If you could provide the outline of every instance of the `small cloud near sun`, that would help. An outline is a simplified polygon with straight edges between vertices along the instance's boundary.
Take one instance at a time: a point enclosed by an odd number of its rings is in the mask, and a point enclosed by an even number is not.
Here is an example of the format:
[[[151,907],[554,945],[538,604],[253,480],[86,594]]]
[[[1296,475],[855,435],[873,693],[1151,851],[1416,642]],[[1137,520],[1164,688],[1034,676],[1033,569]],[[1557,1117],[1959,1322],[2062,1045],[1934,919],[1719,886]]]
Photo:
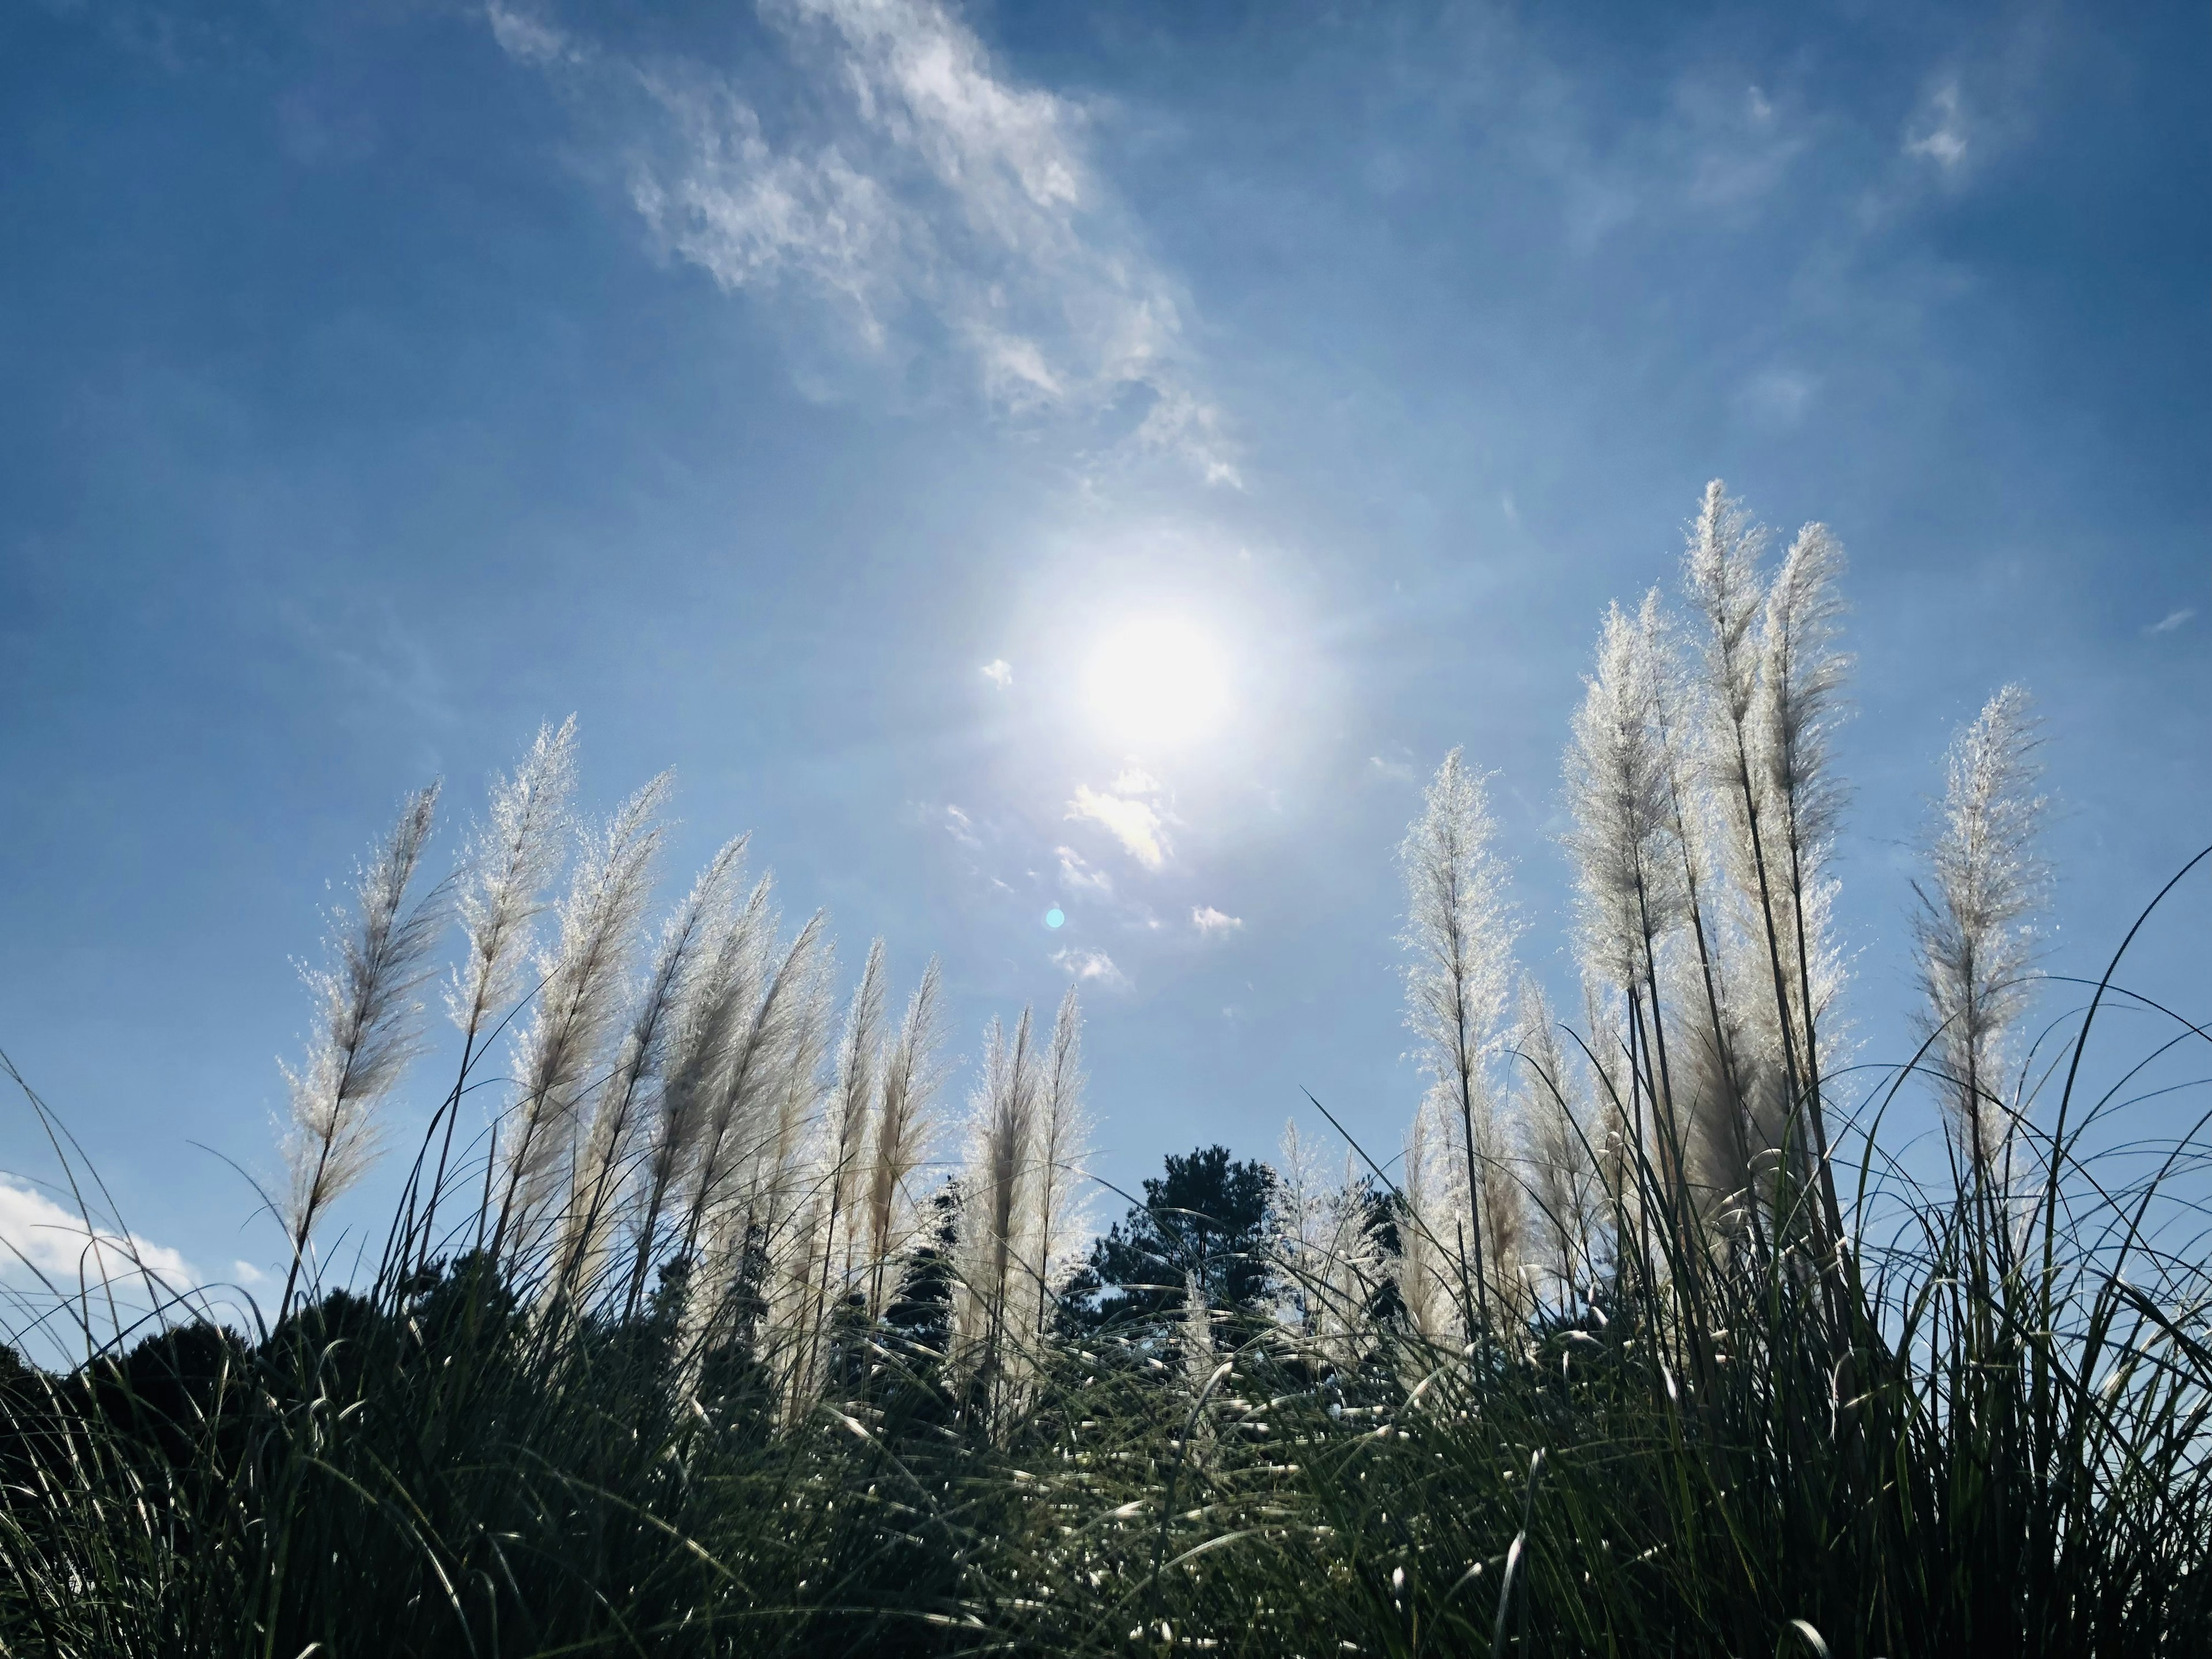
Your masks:
[[[1092,892],[1109,896],[1113,889],[1110,876],[1091,866],[1073,849],[1066,847],[1056,848],[1062,885],[1072,892]]]
[[[1091,789],[1087,786],[1078,784],[1075,799],[1067,805],[1066,816],[1071,819],[1094,821],[1109,831],[1136,860],[1147,869],[1158,870],[1164,863],[1168,851],[1159,814],[1148,803]]]
[[[1100,951],[1070,947],[1054,953],[1051,960],[1079,981],[1093,982],[1112,988],[1128,988],[1130,981],[1107,954]]]
[[[1000,658],[981,666],[981,673],[1002,691],[1010,687],[1013,676],[1013,672],[1009,663]]]
[[[2197,613],[2193,608],[2184,607],[2172,611],[2160,621],[2144,628],[2142,632],[2148,636],[2154,636],[2175,631],[2194,618]]]
[[[1240,930],[1244,924],[1242,918],[1231,916],[1210,905],[1193,908],[1192,915],[1193,923],[1200,933],[1210,937]]]
[[[945,809],[944,823],[948,833],[961,844],[972,848],[980,848],[982,843],[969,815],[956,805],[948,804]]]
[[[1163,787],[1159,781],[1139,767],[1132,764],[1127,766],[1117,775],[1111,787],[1113,793],[1122,795],[1146,795],[1161,793]]]

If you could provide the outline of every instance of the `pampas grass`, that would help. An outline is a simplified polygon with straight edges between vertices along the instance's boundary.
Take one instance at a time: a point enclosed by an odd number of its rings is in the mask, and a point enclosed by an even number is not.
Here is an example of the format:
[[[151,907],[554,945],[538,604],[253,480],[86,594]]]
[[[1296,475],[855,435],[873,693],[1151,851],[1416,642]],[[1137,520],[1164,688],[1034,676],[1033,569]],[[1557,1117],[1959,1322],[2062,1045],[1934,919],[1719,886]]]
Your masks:
[[[292,1255],[282,1306],[289,1307],[317,1218],[365,1173],[376,1151],[380,1127],[377,1112],[419,1048],[421,1009],[413,994],[430,975],[429,955],[443,921],[437,896],[412,908],[408,902],[432,827],[438,792],[434,785],[410,798],[392,830],[359,874],[356,914],[335,913],[327,967],[303,972],[317,1006],[317,1026],[303,1065],[286,1071],[292,1120],[282,1146],[289,1185],[283,1214]]]
[[[1090,1122],[1079,1003],[988,1024],[957,1155],[936,1123],[954,990],[932,960],[903,1004],[886,943],[842,978],[826,916],[785,924],[767,877],[744,884],[734,841],[651,927],[668,782],[657,779],[595,832],[568,835],[574,724],[540,733],[460,863],[453,1010],[461,1060],[402,1190],[384,1261],[324,1283],[309,1245],[400,1103],[442,903],[420,899],[433,793],[412,798],[337,931],[295,1094],[284,1235],[299,1273],[271,1317],[234,1320],[137,1263],[145,1325],[64,1286],[14,1295],[22,1346],[73,1328],[82,1358],[52,1371],[0,1352],[0,1650],[51,1658],[189,1654],[1250,1655],[2186,1654],[2212,1613],[2212,1267],[2199,1228],[2212,1152],[2199,1122],[2163,1142],[2116,1121],[2130,1097],[2197,1087],[2203,1020],[2186,1008],[2144,1055],[2109,1054],[2111,1009],[2164,1017],[2121,986],[2125,944],[2081,1006],[2033,1032],[2049,883],[2033,720],[2008,686],[1953,742],[1911,918],[1923,1047],[1885,1073],[1840,1064],[1844,982],[1830,927],[1846,795],[1829,744],[1841,711],[1840,554],[1816,526],[1766,574],[1764,534],[1716,483],[1692,522],[1681,621],[1656,596],[1607,615],[1563,774],[1579,1004],[1565,1020],[1515,953],[1522,929],[1478,777],[1455,751],[1406,839],[1407,1008],[1419,1079],[1401,1152],[1285,1139],[1258,1264],[1209,1257],[1107,1322],[1082,1288]],[[516,1066],[483,1139],[452,1133],[479,1054],[512,1020]],[[101,1267],[135,1248],[35,1094]],[[1950,1136],[1948,1178],[1911,1152],[1911,1105],[1930,1096]],[[555,938],[532,924],[574,842]]]

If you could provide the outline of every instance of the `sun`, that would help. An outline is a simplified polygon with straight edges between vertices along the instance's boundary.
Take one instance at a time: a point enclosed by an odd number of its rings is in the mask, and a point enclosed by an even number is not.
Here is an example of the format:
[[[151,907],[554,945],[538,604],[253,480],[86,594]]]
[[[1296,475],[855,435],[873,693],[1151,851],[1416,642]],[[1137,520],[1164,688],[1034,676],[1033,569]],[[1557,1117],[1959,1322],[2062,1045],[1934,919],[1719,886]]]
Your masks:
[[[1085,684],[1087,705],[1103,732],[1114,740],[1137,748],[1179,746],[1207,734],[1227,710],[1229,690],[1225,665],[1218,646],[1204,631],[1183,617],[1154,617],[1127,624],[1103,640],[1091,659]]]

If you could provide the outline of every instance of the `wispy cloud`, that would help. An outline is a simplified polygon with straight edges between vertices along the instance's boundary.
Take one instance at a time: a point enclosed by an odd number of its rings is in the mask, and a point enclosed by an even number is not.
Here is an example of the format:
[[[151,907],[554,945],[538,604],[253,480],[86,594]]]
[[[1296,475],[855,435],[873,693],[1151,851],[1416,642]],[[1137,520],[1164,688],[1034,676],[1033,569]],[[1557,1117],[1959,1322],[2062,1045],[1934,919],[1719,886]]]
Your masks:
[[[198,1285],[198,1276],[178,1251],[132,1236],[86,1224],[83,1218],[33,1188],[0,1176],[0,1272],[11,1264],[20,1272],[25,1264],[72,1290],[80,1283],[131,1282],[149,1270],[167,1290],[179,1291]]]
[[[944,810],[943,823],[948,833],[960,844],[971,848],[980,848],[982,844],[969,815],[956,805],[948,804]]]
[[[2185,607],[2172,611],[2158,622],[2144,628],[2142,631],[2148,637],[2174,632],[2193,619],[2197,614],[2194,608]]]
[[[1068,804],[1066,815],[1072,820],[1091,820],[1105,828],[1145,868],[1157,870],[1164,863],[1169,852],[1159,814],[1148,802],[1091,789],[1087,786],[1078,784],[1074,799]]]
[[[1132,764],[1125,767],[1116,776],[1111,787],[1114,793],[1126,796],[1157,795],[1162,793],[1164,787],[1159,781],[1139,767]]]
[[[1755,424],[1772,429],[1789,429],[1801,423],[1819,387],[1816,378],[1796,370],[1777,368],[1754,374],[1741,387],[1735,400],[1739,412]]]
[[[1070,947],[1054,953],[1051,960],[1075,979],[1118,989],[1129,988],[1130,981],[1105,952],[1093,949]]]
[[[606,97],[642,87],[653,115],[635,142],[629,196],[659,246],[732,291],[798,293],[827,304],[848,343],[863,356],[893,361],[949,340],[988,403],[1004,413],[1103,419],[1113,410],[1143,410],[1127,442],[1179,458],[1211,483],[1240,483],[1219,413],[1200,386],[1185,337],[1182,298],[1091,159],[1091,113],[1079,104],[1009,76],[971,27],[940,0],[759,0],[758,9],[783,48],[773,107],[796,112],[768,123],[769,76],[758,94],[740,77],[695,61],[617,62],[528,9],[495,0],[488,14],[495,38],[515,60],[550,70],[602,70]]]
[[[1013,672],[1010,665],[1003,659],[994,659],[981,667],[981,673],[1002,691],[1009,688],[1013,679]]]
[[[1105,896],[1112,893],[1112,884],[1109,875],[1089,864],[1073,848],[1060,847],[1056,849],[1061,884],[1064,890],[1073,893],[1085,892]]]
[[[1401,758],[1388,758],[1379,755],[1369,757],[1369,768],[1373,776],[1395,783],[1411,783],[1416,781],[1416,773],[1410,762]]]
[[[1230,915],[1210,905],[1193,908],[1192,915],[1193,924],[1201,934],[1211,937],[1241,930],[1244,924],[1243,919]]]
[[[1958,171],[1969,157],[1968,128],[1959,81],[1951,76],[1933,88],[1908,125],[1902,149],[1905,155],[1929,161],[1946,173]]]

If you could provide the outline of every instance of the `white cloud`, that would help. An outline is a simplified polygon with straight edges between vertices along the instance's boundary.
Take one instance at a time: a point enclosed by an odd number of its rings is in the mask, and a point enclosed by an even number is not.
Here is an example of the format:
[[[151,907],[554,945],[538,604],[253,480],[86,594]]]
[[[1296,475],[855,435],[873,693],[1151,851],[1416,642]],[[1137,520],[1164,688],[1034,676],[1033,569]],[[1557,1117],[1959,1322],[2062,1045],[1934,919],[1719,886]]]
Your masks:
[[[1968,158],[1968,137],[1959,82],[1955,77],[1942,82],[1929,95],[1908,127],[1903,148],[1905,155],[1930,160],[1945,173],[1955,172]]]
[[[2194,618],[2197,613],[2193,608],[2184,607],[2172,611],[2160,621],[2145,628],[2142,631],[2146,635],[2158,635],[2175,631]]]
[[[1071,947],[1054,952],[1051,960],[1079,981],[1095,982],[1111,988],[1122,989],[1129,988],[1130,981],[1106,953],[1097,950]]]
[[[498,46],[519,61],[540,66],[582,62],[586,55],[566,32],[544,19],[520,11],[497,0],[489,0],[484,12]]]
[[[1010,687],[1013,678],[1013,672],[1010,665],[1003,659],[995,659],[981,666],[981,673],[1002,691]]]
[[[1192,912],[1192,921],[1202,935],[1212,936],[1241,929],[1244,925],[1242,918],[1231,916],[1212,906],[1194,907]]]
[[[1111,787],[1113,793],[1125,796],[1157,795],[1162,792],[1163,787],[1159,781],[1140,768],[1133,764],[1125,767],[1115,778]]]
[[[1004,413],[1100,418],[1135,394],[1149,403],[1129,442],[1180,459],[1211,482],[1239,483],[1218,413],[1194,380],[1176,285],[1145,252],[1142,234],[1091,163],[1091,112],[1079,103],[1009,77],[971,27],[942,0],[759,0],[759,10],[785,46],[784,61],[759,73],[766,94],[697,62],[608,63],[508,0],[495,0],[488,14],[495,40],[515,60],[547,69],[600,64],[592,90],[603,100],[647,94],[631,168],[630,198],[661,249],[705,270],[725,289],[827,301],[844,343],[893,367],[930,341],[949,341],[988,401]],[[771,132],[759,109],[790,112]]]
[[[1417,775],[1410,763],[1399,759],[1388,759],[1380,756],[1370,756],[1369,761],[1370,767],[1376,776],[1397,783],[1413,783]]]
[[[1066,816],[1071,819],[1095,821],[1114,835],[1126,850],[1147,869],[1158,870],[1164,863],[1168,852],[1159,814],[1146,802],[1097,791],[1079,783],[1074,799],[1068,804]]]
[[[1801,423],[1820,384],[1812,375],[1785,368],[1771,368],[1753,376],[1737,392],[1735,401],[1739,410],[1759,425],[1786,430]]]
[[[112,1280],[119,1283],[137,1279],[143,1267],[170,1290],[181,1290],[198,1285],[198,1277],[179,1252],[136,1237],[87,1226],[82,1218],[34,1188],[0,1176],[0,1272],[11,1264],[20,1271],[26,1262],[65,1287]]]
[[[945,809],[944,818],[945,827],[956,841],[970,848],[981,848],[981,842],[969,815],[956,805],[948,804]]]
[[[1056,849],[1062,887],[1070,892],[1093,892],[1103,896],[1112,893],[1112,883],[1109,875],[1091,866],[1071,848],[1060,847]]]

